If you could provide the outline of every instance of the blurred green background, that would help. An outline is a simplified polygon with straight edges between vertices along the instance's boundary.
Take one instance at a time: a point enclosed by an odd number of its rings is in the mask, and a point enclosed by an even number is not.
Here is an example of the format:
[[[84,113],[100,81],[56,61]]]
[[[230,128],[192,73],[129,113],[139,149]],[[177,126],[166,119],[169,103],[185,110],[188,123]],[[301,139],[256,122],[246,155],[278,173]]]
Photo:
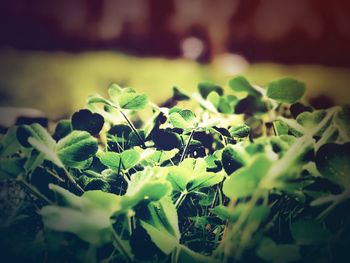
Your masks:
[[[43,111],[52,118],[57,118],[67,115],[85,105],[85,100],[89,94],[98,93],[105,95],[108,85],[113,82],[126,86],[134,87],[137,91],[147,93],[151,99],[158,103],[166,100],[171,94],[172,87],[176,86],[189,91],[195,91],[199,81],[210,80],[224,86],[230,78],[236,74],[244,74],[252,83],[263,86],[270,81],[286,76],[291,76],[305,82],[308,88],[307,97],[314,97],[320,94],[326,94],[337,103],[344,104],[350,103],[350,92],[348,92],[350,80],[350,70],[345,68],[339,68],[316,65],[296,65],[290,66],[271,63],[263,63],[247,64],[239,59],[231,58],[229,65],[238,65],[228,73],[227,66],[227,59],[215,60],[210,64],[198,64],[197,62],[183,59],[145,58],[113,52],[85,52],[77,54],[58,52],[19,51],[9,49],[0,51],[0,84],[1,106],[8,106],[32,107]]]

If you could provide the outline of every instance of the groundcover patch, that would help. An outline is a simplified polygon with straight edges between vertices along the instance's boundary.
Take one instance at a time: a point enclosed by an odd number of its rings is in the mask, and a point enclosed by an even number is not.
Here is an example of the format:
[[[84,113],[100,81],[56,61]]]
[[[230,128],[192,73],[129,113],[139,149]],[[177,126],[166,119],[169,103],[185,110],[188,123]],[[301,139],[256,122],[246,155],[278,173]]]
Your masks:
[[[149,101],[147,95],[128,87],[123,88],[115,84],[109,85],[107,98],[95,94],[88,98],[86,108],[75,112],[70,119],[59,121],[49,130],[38,124],[23,125],[11,127],[1,136],[0,153],[0,177],[3,189],[8,195],[1,220],[1,242],[2,258],[9,262],[252,262],[345,262],[349,256],[350,224],[350,108],[339,106],[317,110],[306,104],[303,96],[306,88],[302,82],[288,78],[273,81],[263,88],[254,85],[241,75],[230,80],[226,89],[210,82],[199,83],[197,93],[189,94],[174,86],[172,97],[161,107]]]

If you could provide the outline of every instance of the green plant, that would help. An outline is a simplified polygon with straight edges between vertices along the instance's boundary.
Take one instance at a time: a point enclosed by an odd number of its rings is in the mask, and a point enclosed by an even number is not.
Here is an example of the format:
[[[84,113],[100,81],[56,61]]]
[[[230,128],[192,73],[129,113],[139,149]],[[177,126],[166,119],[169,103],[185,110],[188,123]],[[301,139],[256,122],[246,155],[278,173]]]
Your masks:
[[[346,248],[349,240],[350,158],[350,113],[348,108],[339,106],[324,110],[317,110],[304,106],[299,102],[305,91],[304,83],[288,78],[272,82],[265,89],[251,84],[241,75],[229,81],[227,93],[222,87],[208,82],[198,84],[198,93],[188,94],[175,87],[170,107],[160,107],[148,101],[147,96],[130,89],[113,84],[108,88],[109,99],[94,94],[87,99],[87,108],[74,113],[71,119],[58,122],[52,135],[39,124],[12,127],[1,137],[0,160],[0,177],[4,182],[15,181],[17,190],[27,192],[27,198],[12,208],[10,217],[3,220],[1,231],[3,237],[11,233],[11,238],[3,238],[1,244],[13,261],[22,259],[37,261],[37,255],[45,256],[45,261],[120,262],[212,262],[258,261],[277,262],[335,260],[339,261],[349,254]]]

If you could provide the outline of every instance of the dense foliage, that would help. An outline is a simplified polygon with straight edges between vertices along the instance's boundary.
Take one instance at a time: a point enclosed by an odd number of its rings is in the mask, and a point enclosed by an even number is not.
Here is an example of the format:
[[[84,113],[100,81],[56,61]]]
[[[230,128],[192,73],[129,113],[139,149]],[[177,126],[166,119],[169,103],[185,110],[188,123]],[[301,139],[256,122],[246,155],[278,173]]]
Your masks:
[[[350,110],[345,106],[319,110],[300,103],[306,88],[303,83],[289,78],[273,81],[264,88],[250,84],[244,77],[239,76],[229,81],[227,90],[210,82],[199,83],[197,93],[187,94],[174,86],[173,97],[160,107],[150,102],[145,94],[113,84],[108,89],[108,99],[95,94],[87,99],[87,108],[74,113],[70,119],[59,121],[52,134],[38,123],[12,127],[1,137],[0,157],[0,178],[12,194],[8,201],[6,218],[2,218],[1,231],[2,257],[11,261],[48,262],[241,262],[342,262],[349,256],[348,246],[350,239]]]

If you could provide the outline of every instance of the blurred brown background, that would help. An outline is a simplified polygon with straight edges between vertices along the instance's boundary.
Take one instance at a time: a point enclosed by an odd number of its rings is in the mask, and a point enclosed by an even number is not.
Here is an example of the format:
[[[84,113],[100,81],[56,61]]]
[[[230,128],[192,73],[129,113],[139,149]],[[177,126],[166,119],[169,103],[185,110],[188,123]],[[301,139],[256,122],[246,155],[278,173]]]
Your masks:
[[[145,84],[138,89],[147,91],[164,86],[164,96],[168,96],[171,89],[170,83],[191,89],[198,80],[209,79],[225,83],[230,74],[241,73],[245,74],[260,85],[266,84],[268,78],[290,75],[305,81],[314,90],[324,90],[337,89],[346,93],[348,89],[350,62],[350,1],[342,0],[162,0],[4,0],[0,4],[0,86],[1,104],[12,105],[36,106],[37,102],[29,97],[40,96],[48,100],[47,105],[37,104],[40,109],[63,107],[70,110],[78,104],[82,104],[81,97],[86,97],[85,93],[95,90],[92,86],[101,86],[113,81],[134,85]],[[58,96],[55,100],[43,94],[44,90],[49,90],[54,96],[69,90],[74,90],[76,98],[68,102]],[[225,54],[234,54],[233,60],[224,60],[226,67],[236,67],[228,73],[218,68],[215,60]],[[164,79],[166,74],[170,80],[158,84],[149,80]],[[121,72],[126,68],[130,68],[130,73]],[[167,69],[173,68],[171,72],[162,72]],[[137,73],[133,69],[139,65]],[[172,68],[181,59],[181,63]],[[75,89],[84,90],[85,94]],[[301,67],[290,66],[310,65]]]
[[[152,55],[172,57],[182,56],[185,38],[195,37],[203,41],[205,48],[200,60],[208,61],[214,56],[221,53],[232,52],[241,54],[251,61],[275,61],[285,63],[298,63],[303,62],[342,66],[350,66],[350,1],[332,0],[176,0],[31,0],[11,0],[2,2],[0,12],[0,44],[23,49],[35,49],[80,51],[90,49],[117,49],[140,55]]]

